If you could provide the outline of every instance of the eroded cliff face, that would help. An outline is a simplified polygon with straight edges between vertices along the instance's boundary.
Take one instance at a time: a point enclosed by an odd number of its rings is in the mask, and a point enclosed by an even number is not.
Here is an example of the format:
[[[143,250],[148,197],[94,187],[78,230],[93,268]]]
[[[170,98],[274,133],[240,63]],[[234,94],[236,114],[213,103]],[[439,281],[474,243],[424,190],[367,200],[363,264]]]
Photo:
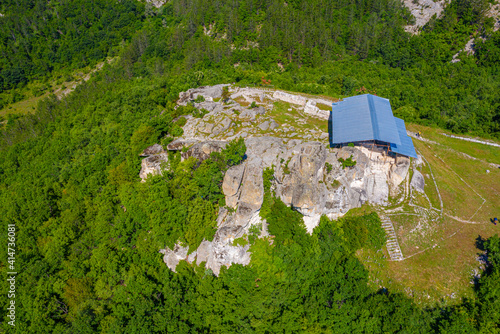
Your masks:
[[[200,132],[187,122],[184,136],[169,144],[167,149],[178,150],[185,146],[190,148],[182,154],[183,159],[192,156],[201,160],[208,158],[210,152],[221,150],[230,138],[244,137],[247,148],[245,160],[239,165],[230,168],[226,173],[222,185],[227,207],[220,209],[216,234],[212,242],[205,241],[188,256],[189,248],[178,245],[173,249],[160,250],[164,255],[164,261],[173,271],[180,260],[197,263],[206,262],[205,266],[218,275],[222,266],[229,266],[234,263],[246,265],[250,260],[249,246],[233,245],[234,240],[248,235],[252,226],[261,226],[261,236],[267,235],[266,222],[259,216],[264,197],[264,187],[263,172],[265,168],[274,168],[271,190],[286,204],[293,207],[304,216],[304,222],[310,234],[317,225],[322,214],[334,219],[343,215],[352,208],[358,207],[367,202],[376,205],[387,205],[390,195],[395,194],[399,191],[399,186],[407,176],[410,163],[409,158],[388,156],[384,150],[361,147],[346,147],[339,149],[329,148],[326,136],[316,135],[320,131],[313,128],[310,132],[295,130],[296,134],[290,138],[286,132],[276,133],[275,128],[262,131],[257,125],[265,122],[273,122],[282,127],[273,117],[267,115],[269,104],[262,104],[262,109],[248,125],[235,131],[234,127],[215,134]],[[201,119],[196,120],[197,124],[206,123],[208,119],[215,121],[213,130],[223,123],[240,123],[245,120],[243,112],[235,113],[235,109],[246,111],[251,110],[236,103],[230,103],[230,108],[218,102],[209,102],[216,104],[210,113]],[[351,157],[357,162],[355,166],[343,168],[338,159]],[[311,131],[318,140],[304,139],[311,136]],[[302,106],[297,104],[296,108],[305,108],[307,101]],[[259,132],[252,133],[255,128],[259,128]]]

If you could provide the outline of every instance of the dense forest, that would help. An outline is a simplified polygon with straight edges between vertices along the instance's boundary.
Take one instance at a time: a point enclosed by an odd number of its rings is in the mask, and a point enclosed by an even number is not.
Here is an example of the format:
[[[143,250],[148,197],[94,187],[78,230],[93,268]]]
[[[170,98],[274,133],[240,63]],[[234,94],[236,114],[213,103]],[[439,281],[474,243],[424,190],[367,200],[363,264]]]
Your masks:
[[[484,16],[488,1],[452,1],[441,18],[431,20],[419,35],[411,36],[402,29],[413,17],[399,2],[386,0],[240,1],[170,1],[160,8],[130,0],[60,1],[13,0],[1,2],[0,86],[5,97],[13,91],[26,92],[28,82],[50,79],[55,70],[74,70],[110,57],[116,59],[61,100],[52,95],[41,101],[33,115],[8,115],[0,134],[0,198],[1,244],[8,245],[7,224],[16,224],[16,262],[8,263],[7,247],[0,247],[1,328],[8,333],[196,333],[200,332],[455,333],[496,333],[500,331],[500,238],[478,241],[478,247],[487,253],[488,265],[475,286],[475,297],[456,306],[420,307],[402,294],[369,288],[367,271],[354,255],[361,248],[378,250],[385,240],[376,214],[332,220],[323,217],[312,235],[306,234],[300,214],[283,204],[267,185],[261,216],[267,220],[273,239],[249,236],[253,261],[248,266],[234,265],[215,276],[210,270],[181,261],[175,274],[166,267],[158,250],[179,240],[193,247],[213,237],[218,208],[225,205],[220,183],[226,169],[244,160],[244,141],[233,141],[225,150],[200,163],[171,154],[169,171],[139,183],[140,151],[154,143],[165,144],[182,134],[178,116],[194,112],[190,107],[174,108],[179,92],[202,85],[233,82],[239,85],[261,85],[263,76],[276,88],[340,97],[367,92],[390,98],[395,114],[408,120],[496,138],[500,136],[499,70],[500,32],[493,32],[493,22]],[[8,265],[16,267],[16,327],[7,324]],[[472,36],[485,36],[474,55],[461,55],[458,63],[449,62]]]
[[[0,67],[0,108],[23,98],[22,88],[31,80],[46,81],[52,71],[73,69],[92,64],[107,57],[119,58],[121,66],[130,78],[136,76],[169,76],[190,72],[198,85],[207,71],[225,72],[237,82],[242,81],[246,84],[259,84],[261,76],[266,76],[276,88],[340,97],[369,92],[389,98],[398,115],[408,121],[443,127],[458,133],[470,133],[490,137],[500,137],[500,105],[498,95],[498,62],[500,51],[500,32],[493,29],[494,20],[484,15],[490,5],[488,1],[452,1],[439,19],[432,18],[417,36],[406,33],[402,26],[412,23],[413,17],[399,1],[380,0],[340,1],[336,0],[292,1],[285,3],[278,1],[170,1],[160,8],[127,0],[117,4],[108,1],[52,2],[25,0],[1,3],[0,12],[5,14],[0,20],[2,37]],[[471,55],[460,53],[461,62],[451,63],[453,55],[460,51],[471,37],[476,37],[476,52]]]

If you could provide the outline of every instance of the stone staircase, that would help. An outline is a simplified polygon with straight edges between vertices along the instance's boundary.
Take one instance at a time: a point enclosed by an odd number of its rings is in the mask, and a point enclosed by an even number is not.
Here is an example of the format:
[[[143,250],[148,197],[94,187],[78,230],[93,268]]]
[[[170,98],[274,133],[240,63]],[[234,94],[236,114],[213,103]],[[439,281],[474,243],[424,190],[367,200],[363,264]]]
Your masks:
[[[386,232],[387,242],[387,249],[389,254],[392,261],[402,261],[404,258],[401,249],[397,240],[397,237],[392,223],[388,217],[384,216],[379,216],[382,222],[382,226]]]

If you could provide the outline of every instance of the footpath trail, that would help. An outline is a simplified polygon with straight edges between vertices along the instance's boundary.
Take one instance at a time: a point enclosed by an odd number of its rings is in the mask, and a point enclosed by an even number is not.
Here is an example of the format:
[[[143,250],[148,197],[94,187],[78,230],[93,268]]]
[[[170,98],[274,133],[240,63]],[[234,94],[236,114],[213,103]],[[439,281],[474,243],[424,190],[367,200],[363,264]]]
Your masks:
[[[496,147],[500,147],[500,144],[495,143],[481,140],[475,139],[473,138],[463,137],[441,133],[441,135],[451,138],[458,139],[471,142],[483,144],[492,146]]]

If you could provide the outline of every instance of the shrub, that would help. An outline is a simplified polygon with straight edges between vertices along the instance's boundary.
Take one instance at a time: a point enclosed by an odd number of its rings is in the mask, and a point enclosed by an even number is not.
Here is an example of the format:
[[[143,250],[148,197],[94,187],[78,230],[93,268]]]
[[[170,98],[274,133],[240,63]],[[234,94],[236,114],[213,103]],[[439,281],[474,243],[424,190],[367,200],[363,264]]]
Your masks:
[[[194,101],[196,103],[200,103],[205,101],[205,99],[203,95],[198,95]]]
[[[244,160],[246,151],[246,146],[244,142],[244,139],[240,137],[238,140],[232,140],[226,147],[223,152],[226,162],[227,165],[230,166],[238,165],[240,162]]]
[[[384,229],[382,228],[382,224],[379,217],[377,213],[373,212],[373,213],[363,216],[363,220],[367,229],[368,233],[367,238],[367,247],[377,250],[383,247],[386,241],[386,234]]]
[[[342,168],[345,169],[347,167],[352,167],[356,165],[356,161],[354,160],[352,160],[352,154],[350,157],[346,159],[340,158],[337,160],[342,163]]]
[[[288,159],[285,164],[283,168],[284,175],[285,174],[287,175],[290,174],[290,170],[288,166],[289,163],[291,159]]]
[[[183,127],[186,123],[187,122],[186,118],[182,117],[176,121],[175,124],[176,125],[180,127]]]
[[[259,224],[253,225],[249,228],[249,232],[248,239],[249,243],[252,244],[257,240],[261,233],[262,229],[262,223],[257,223]]]
[[[328,173],[330,173],[332,171],[333,167],[330,163],[326,162],[325,164],[327,172]]]
[[[170,131],[169,131],[172,136],[175,137],[179,137],[183,135],[183,129],[179,126],[177,125],[178,124],[174,125]]]
[[[226,103],[227,99],[228,100],[230,96],[228,89],[228,88],[229,87],[225,86],[224,85],[222,94],[221,99],[223,103]]]
[[[151,145],[154,144],[158,137],[158,133],[153,127],[145,125],[141,125],[137,130],[135,130],[131,138],[130,142],[133,152],[139,152]]]
[[[203,108],[201,109],[194,109],[192,112],[193,116],[197,118],[203,118],[207,113],[208,115],[209,111]]]
[[[232,246],[244,246],[248,244],[248,241],[243,237],[239,237],[241,238],[234,239],[232,243]]]

